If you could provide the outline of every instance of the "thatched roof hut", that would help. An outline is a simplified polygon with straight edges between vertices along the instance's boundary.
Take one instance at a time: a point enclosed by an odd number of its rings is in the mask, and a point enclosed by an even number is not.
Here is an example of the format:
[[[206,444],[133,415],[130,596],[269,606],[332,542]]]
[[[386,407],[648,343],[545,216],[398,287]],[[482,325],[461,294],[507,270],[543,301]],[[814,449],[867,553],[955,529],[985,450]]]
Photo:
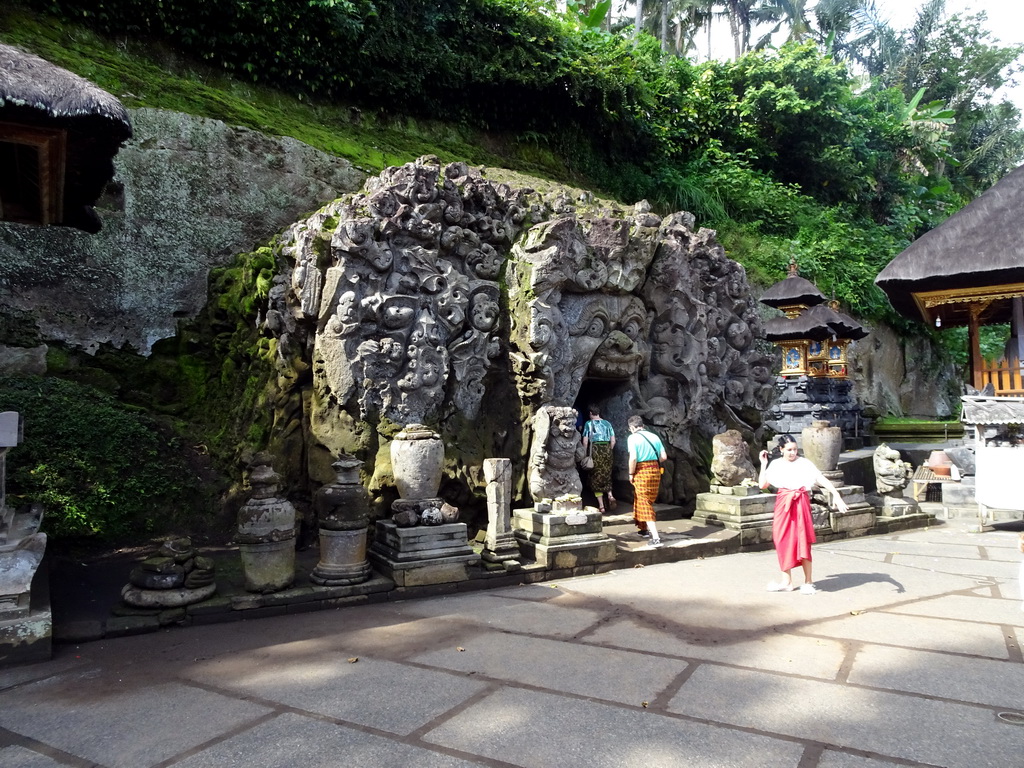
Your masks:
[[[916,240],[879,273],[874,282],[887,294],[894,308],[904,316],[945,327],[969,324],[972,311],[981,325],[1010,321],[1012,297],[1024,295],[1024,165],[1010,173],[982,195],[934,229]]]
[[[94,232],[100,229],[100,221],[91,208],[114,173],[112,158],[132,133],[127,111],[116,98],[88,81],[41,58],[9,45],[0,44],[0,170],[0,219],[41,224],[63,224]]]
[[[787,277],[773,285],[762,294],[760,301],[768,306],[785,311],[791,315],[806,308],[824,303],[827,299],[814,284],[805,278],[799,276],[796,262],[794,258],[790,263]]]
[[[767,320],[764,325],[765,337],[768,341],[779,342],[803,339],[822,341],[832,338],[855,340],[864,338],[868,332],[856,321],[826,304],[818,304],[803,311],[795,317],[780,316]]]

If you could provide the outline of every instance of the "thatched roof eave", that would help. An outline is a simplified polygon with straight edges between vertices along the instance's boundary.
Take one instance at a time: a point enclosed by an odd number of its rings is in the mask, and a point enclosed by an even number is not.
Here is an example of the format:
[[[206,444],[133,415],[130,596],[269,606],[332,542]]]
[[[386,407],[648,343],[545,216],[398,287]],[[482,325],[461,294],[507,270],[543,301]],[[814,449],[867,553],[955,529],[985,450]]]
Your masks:
[[[920,237],[892,260],[876,277],[875,282],[887,295],[896,310],[907,317],[929,321],[920,311],[912,294],[933,291],[958,290],[1004,285],[1024,282],[1024,241],[1021,218],[1024,207],[1024,165],[1008,174],[991,188],[933,230]]]
[[[54,119],[89,117],[100,117],[110,122],[122,141],[131,137],[132,129],[127,111],[118,99],[84,78],[59,67],[35,55],[0,42],[0,110],[7,106],[25,108]]]

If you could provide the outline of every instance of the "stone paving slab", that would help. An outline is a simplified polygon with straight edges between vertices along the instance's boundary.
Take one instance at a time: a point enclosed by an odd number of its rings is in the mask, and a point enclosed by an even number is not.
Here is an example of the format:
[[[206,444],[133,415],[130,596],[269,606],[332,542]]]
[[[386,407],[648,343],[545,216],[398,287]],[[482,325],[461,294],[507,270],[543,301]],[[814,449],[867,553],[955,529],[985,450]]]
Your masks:
[[[882,553],[888,555],[916,555],[933,556],[936,550],[933,543],[909,539],[891,540],[887,538],[866,537],[857,539],[825,543],[821,548],[843,553]],[[969,544],[948,544],[943,547],[943,557],[959,557],[969,560],[979,560],[984,546]]]
[[[940,565],[943,573],[949,574],[953,573],[970,576],[1011,580],[1017,577],[1019,562],[1012,562],[979,559],[939,558],[920,555],[906,555],[900,554],[892,557],[892,563],[896,565],[902,565],[927,571],[933,571],[938,570]]]
[[[668,616],[690,624],[734,630],[752,630],[775,624],[802,623],[867,610],[899,600],[900,594],[927,597],[976,586],[976,579],[890,564],[878,567],[820,549],[815,552],[815,581],[821,592],[813,597],[790,593],[765,594],[765,584],[778,576],[777,560],[774,552],[748,553],[701,561],[689,561],[646,568],[639,571],[621,571],[573,581],[571,588],[572,593],[599,594],[610,600],[626,600],[638,610],[654,616]],[[722,611],[722,599],[728,599],[730,610]]]
[[[999,626],[963,621],[957,621],[874,611],[868,611],[860,614],[844,616],[830,621],[817,623],[812,627],[805,627],[803,631],[815,636],[839,638],[867,643],[882,643],[914,649],[958,653],[965,653],[997,659],[1008,659],[1009,655],[1005,638]]]
[[[289,655],[285,646],[277,663],[252,655],[199,663],[185,672],[193,680],[231,692],[236,695],[254,696],[268,703],[283,704],[303,711],[407,736],[441,713],[458,705],[483,690],[484,685],[449,673],[416,668],[384,660],[361,657],[354,664],[339,654],[321,658],[304,656],[301,664],[289,663]],[[409,696],[410,691],[430,691],[430,696]]]
[[[393,601],[59,646],[54,660],[0,672],[0,764],[3,768],[231,766],[436,766],[638,768],[733,766],[820,768],[1017,766],[1024,751],[1024,727],[996,718],[1002,712],[1023,714],[1024,620],[1006,530],[972,534],[954,524],[884,536],[858,551],[859,540],[826,543],[814,549],[818,595],[766,593],[763,586],[778,573],[773,551],[654,565],[534,585]],[[961,573],[965,549],[979,548],[984,574]],[[890,561],[899,549],[932,562],[928,568]]]
[[[890,606],[886,610],[890,612],[955,620],[969,618],[973,621],[997,624],[1017,624],[1024,623],[1024,614],[1020,609],[1020,602],[1015,599],[1001,599],[997,598],[979,599],[975,596],[956,594],[926,599]]]
[[[0,764],[6,768],[60,768],[67,764],[58,762],[48,756],[27,749],[17,745],[14,745],[0,749]]]
[[[751,635],[718,631],[713,628],[693,627],[681,634],[645,626],[633,619],[623,619],[603,625],[596,631],[586,636],[585,641],[660,654],[780,672],[795,673],[826,679],[835,679],[846,656],[843,642],[827,639],[795,637],[786,635],[758,633],[747,639]]]
[[[266,714],[270,710],[263,706],[174,682],[155,683],[151,686],[121,685],[119,680],[92,671],[58,676],[0,692],[0,727],[4,728],[110,768],[134,768],[159,762]]]
[[[583,700],[518,689],[503,689],[478,703],[470,712],[463,713],[423,735],[425,741],[529,768],[591,768],[599,765],[620,768],[649,768],[653,766],[700,766],[704,768],[795,768],[805,748],[796,742],[698,722],[667,717],[639,707],[629,709]]]
[[[578,643],[490,632],[484,632],[467,639],[465,646],[420,654],[412,659],[418,663],[522,685],[550,689],[606,701],[640,706],[643,701],[653,700],[690,666],[685,661],[658,657],[626,650],[609,649]]]
[[[904,766],[907,764],[902,761],[898,763],[890,761],[864,757],[834,750],[824,750],[816,768],[895,768],[895,766]]]
[[[501,629],[559,637],[572,637],[592,625],[600,618],[600,614],[590,610],[513,599],[488,592],[484,593],[450,596],[427,601],[409,601],[402,604],[399,610],[399,616],[432,617],[444,616],[447,621],[456,622],[461,621]]]
[[[1005,741],[1021,744],[1022,727],[1001,723],[992,710],[920,697],[710,665],[702,665],[690,678],[668,705],[668,711],[735,725],[950,768],[977,768],[981,766],[1007,766]]]
[[[466,760],[421,747],[401,743],[367,732],[290,713],[286,713],[174,763],[174,768],[288,768],[300,766],[345,766],[373,768],[466,768],[480,766],[478,762]]]
[[[489,594],[499,597],[505,597],[514,599],[544,601],[552,599],[559,595],[557,584],[542,582],[534,584],[522,584],[512,587],[500,588],[488,591]]]
[[[858,651],[847,680],[852,684],[914,693],[1012,710],[1024,710],[1024,664],[888,647],[868,645]]]

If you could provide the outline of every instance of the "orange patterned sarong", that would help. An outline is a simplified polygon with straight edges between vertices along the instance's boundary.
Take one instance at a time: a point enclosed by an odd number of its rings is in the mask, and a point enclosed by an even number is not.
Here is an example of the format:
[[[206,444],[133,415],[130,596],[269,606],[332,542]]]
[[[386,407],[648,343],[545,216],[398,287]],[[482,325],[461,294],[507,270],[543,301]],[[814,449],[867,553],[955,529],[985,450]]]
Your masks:
[[[653,504],[657,497],[659,491],[661,475],[661,468],[658,461],[644,461],[636,464],[636,468],[633,479],[634,492],[633,515],[639,529],[646,530],[646,522],[656,521]]]

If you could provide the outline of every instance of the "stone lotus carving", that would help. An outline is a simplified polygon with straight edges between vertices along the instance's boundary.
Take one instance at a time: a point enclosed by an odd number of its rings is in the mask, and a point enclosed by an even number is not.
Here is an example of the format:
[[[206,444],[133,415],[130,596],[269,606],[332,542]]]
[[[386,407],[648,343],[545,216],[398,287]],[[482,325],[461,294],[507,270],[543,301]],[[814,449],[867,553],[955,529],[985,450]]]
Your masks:
[[[769,407],[776,396],[770,360],[753,347],[761,326],[742,267],[728,259],[711,230],[695,230],[693,216],[683,213],[660,218],[643,201],[627,211],[561,187],[544,193],[491,180],[460,162],[445,166],[428,156],[370,179],[361,193],[339,200],[286,231],[278,246],[281,258],[292,265],[273,288],[263,330],[278,339],[281,386],[293,388],[278,400],[302,404],[283,414],[279,429],[295,423],[306,441],[315,484],[328,481],[333,454],[354,453],[366,462],[388,446],[391,424],[425,423],[438,431],[449,448],[444,475],[477,495],[482,494],[482,461],[487,455],[512,457],[516,491],[523,496],[536,480],[530,420],[538,409],[575,403],[586,382],[602,385],[615,400],[611,415],[641,412],[664,436],[673,459],[664,484],[683,496],[703,489],[708,470],[690,444],[695,430],[708,440],[731,424]],[[370,475],[371,495],[389,483],[386,471]],[[553,498],[569,490],[541,493]]]

